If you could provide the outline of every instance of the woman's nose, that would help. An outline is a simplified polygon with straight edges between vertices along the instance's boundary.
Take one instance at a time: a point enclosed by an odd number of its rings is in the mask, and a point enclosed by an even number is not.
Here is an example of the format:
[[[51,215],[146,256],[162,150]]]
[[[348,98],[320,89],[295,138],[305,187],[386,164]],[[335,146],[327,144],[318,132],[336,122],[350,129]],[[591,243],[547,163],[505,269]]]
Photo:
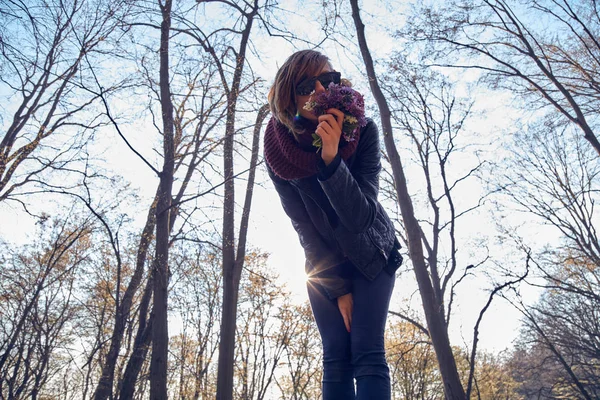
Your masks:
[[[315,84],[315,93],[320,93],[325,91],[326,90],[319,80],[317,80]]]

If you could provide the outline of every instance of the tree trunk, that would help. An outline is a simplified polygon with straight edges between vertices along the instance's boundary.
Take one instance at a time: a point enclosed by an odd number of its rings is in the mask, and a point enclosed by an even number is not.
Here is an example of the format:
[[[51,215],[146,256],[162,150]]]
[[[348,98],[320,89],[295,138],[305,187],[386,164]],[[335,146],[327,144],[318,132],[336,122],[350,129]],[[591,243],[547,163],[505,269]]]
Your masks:
[[[224,275],[223,298],[220,338],[219,351],[217,393],[217,400],[231,400],[233,393],[233,364],[235,344],[235,332],[237,312],[237,305],[240,277],[235,278],[234,271],[229,271]],[[230,345],[223,345],[225,343]]]
[[[148,308],[152,297],[153,281],[152,277],[150,277],[145,287],[143,296],[140,303],[138,332],[137,330],[132,353],[128,361],[123,377],[120,390],[119,399],[123,400],[132,399],[134,395],[137,380],[147,354],[152,336],[152,318],[148,319]]]
[[[233,162],[233,127],[235,115],[235,105],[229,107],[227,120],[226,137],[224,144],[224,167],[225,173],[223,231],[222,248],[223,254],[222,258],[223,268],[223,298],[220,334],[219,353],[217,379],[217,400],[232,400],[233,382],[233,368],[236,322],[237,302],[239,287],[239,279],[236,275],[234,227],[234,197]]]
[[[377,102],[380,113],[385,145],[391,165],[397,192],[399,204],[407,233],[409,254],[412,262],[419,288],[430,335],[436,354],[443,382],[446,398],[450,400],[462,400],[466,399],[465,393],[460,380],[448,336],[441,299],[437,302],[424,258],[419,224],[415,216],[406,181],[400,157],[395,146],[392,132],[391,115],[387,101],[379,86],[375,72],[374,65],[366,39],[364,26],[359,13],[358,0],[350,0],[359,45],[368,76],[369,82],[373,95]]]
[[[157,193],[148,213],[147,220],[141,236],[136,259],[136,268],[115,315],[115,325],[111,339],[110,348],[105,360],[102,370],[102,374],[95,392],[93,396],[94,400],[104,400],[112,397],[112,391],[114,380],[114,373],[117,359],[121,349],[121,345],[127,322],[128,321],[134,296],[138,289],[143,277],[145,263],[147,256],[147,252],[152,239],[152,235],[155,227],[155,218]]]
[[[224,176],[225,180],[224,194],[223,233],[222,245],[223,257],[223,308],[221,320],[217,380],[217,400],[232,400],[233,392],[233,374],[237,305],[240,278],[245,254],[245,240],[242,244],[241,238],[246,236],[247,225],[241,224],[240,229],[237,260],[235,251],[234,216],[235,208],[234,193],[235,195],[233,160],[236,106],[245,59],[245,55],[254,18],[258,10],[258,6],[255,1],[253,11],[246,15],[247,22],[242,34],[231,90],[228,94],[228,105],[225,138],[224,143]],[[251,199],[253,180],[249,179],[248,184]],[[249,205],[244,204],[244,213],[249,213]],[[238,257],[240,253],[244,253],[242,257]],[[253,169],[251,161],[251,174]],[[248,190],[246,199],[248,202]]]
[[[163,125],[163,167],[160,177],[160,190],[156,210],[156,267],[154,271],[153,282],[154,289],[153,304],[152,352],[150,370],[150,399],[155,400],[163,400],[167,398],[168,335],[167,304],[168,300],[169,252],[170,214],[171,207],[174,166],[173,115],[173,105],[171,99],[169,77],[169,39],[171,23],[171,0],[166,0],[161,7],[162,18],[161,29],[160,62],[160,90]]]

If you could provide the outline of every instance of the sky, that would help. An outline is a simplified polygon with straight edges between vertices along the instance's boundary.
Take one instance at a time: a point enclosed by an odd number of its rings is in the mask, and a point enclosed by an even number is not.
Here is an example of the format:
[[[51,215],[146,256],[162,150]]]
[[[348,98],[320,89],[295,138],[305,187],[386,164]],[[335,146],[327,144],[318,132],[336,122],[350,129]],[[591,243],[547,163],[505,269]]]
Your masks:
[[[270,254],[269,263],[287,286],[295,300],[299,302],[307,300],[304,267],[304,255],[296,233],[280,205],[279,199],[262,165],[258,171],[248,236],[250,245]],[[147,202],[153,195],[158,181],[151,171],[139,160],[131,155],[130,151],[114,132],[108,131],[103,138],[107,156],[113,169],[137,186],[142,200]],[[467,281],[459,291],[451,325],[450,335],[452,344],[460,346],[470,342],[474,323],[481,307],[487,299],[486,289],[490,283],[485,279],[473,279]],[[496,298],[483,321],[480,334],[480,347],[490,351],[497,352],[509,347],[519,331],[519,314],[504,301]],[[470,128],[472,132],[498,137],[511,126],[511,118],[503,104],[508,103],[509,98],[481,92],[477,105],[487,117],[475,118]],[[382,60],[395,47],[395,42],[382,32],[382,27],[391,22],[389,11],[378,2],[365,2],[363,15],[367,28],[367,38],[375,59]],[[260,58],[250,54],[253,70],[267,82],[271,83],[278,68],[294,50],[290,44],[280,39],[262,38],[254,42]],[[356,49],[328,42],[319,49],[330,57],[335,68],[351,79],[358,90],[363,90],[368,101],[372,101]],[[34,230],[34,221],[19,209],[0,204],[0,236],[16,243],[28,242],[28,234]],[[419,310],[420,299],[413,273],[409,270],[399,274],[390,309],[399,310],[409,304],[413,310]],[[297,11],[305,16],[288,19],[288,26],[308,38],[319,29],[309,14],[315,10],[308,6]],[[128,138],[136,149],[147,155],[153,154],[150,144],[143,134],[148,129],[139,123],[134,123],[128,131],[136,133]],[[478,214],[462,226],[470,226],[471,231],[463,232],[464,236],[489,235],[493,239],[492,227],[481,223],[487,215]],[[407,175],[411,191],[416,192],[421,182],[418,169],[408,166]],[[476,187],[466,187],[463,191],[466,202]],[[281,2],[282,7],[295,8],[296,2],[288,0]],[[121,103],[114,106],[126,108],[126,98]],[[531,301],[535,300],[536,293],[528,293]],[[468,75],[462,79],[472,80]],[[239,190],[238,199],[242,196]]]

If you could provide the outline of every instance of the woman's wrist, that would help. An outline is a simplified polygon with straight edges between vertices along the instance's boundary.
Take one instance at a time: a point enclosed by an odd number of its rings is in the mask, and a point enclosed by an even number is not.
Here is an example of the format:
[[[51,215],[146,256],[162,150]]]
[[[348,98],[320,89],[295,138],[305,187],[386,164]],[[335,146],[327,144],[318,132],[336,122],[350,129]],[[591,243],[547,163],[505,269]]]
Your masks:
[[[321,153],[321,157],[326,165],[328,166],[335,158],[337,154],[337,147],[333,150],[331,150],[323,148]]]

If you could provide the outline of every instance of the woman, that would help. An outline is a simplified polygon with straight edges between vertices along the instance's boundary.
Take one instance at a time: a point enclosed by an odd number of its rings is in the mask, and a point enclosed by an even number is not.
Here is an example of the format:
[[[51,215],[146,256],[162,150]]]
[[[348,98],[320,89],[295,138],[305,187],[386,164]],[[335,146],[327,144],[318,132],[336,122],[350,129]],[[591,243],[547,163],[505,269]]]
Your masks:
[[[390,378],[384,350],[384,329],[396,271],[402,260],[392,223],[377,200],[379,173],[381,169],[379,139],[376,125],[370,118],[356,140],[348,142],[341,136],[344,114],[336,109],[329,109],[325,115],[316,117],[304,107],[310,96],[327,90],[330,83],[340,84],[340,74],[334,71],[327,57],[314,50],[303,50],[291,55],[279,70],[269,94],[269,102],[273,116],[266,127],[264,146],[268,172],[280,197],[283,207],[298,235],[305,252],[309,299],[323,343],[323,399],[361,399],[382,400],[390,398]],[[313,147],[312,133],[316,133],[322,140],[321,150]]]

